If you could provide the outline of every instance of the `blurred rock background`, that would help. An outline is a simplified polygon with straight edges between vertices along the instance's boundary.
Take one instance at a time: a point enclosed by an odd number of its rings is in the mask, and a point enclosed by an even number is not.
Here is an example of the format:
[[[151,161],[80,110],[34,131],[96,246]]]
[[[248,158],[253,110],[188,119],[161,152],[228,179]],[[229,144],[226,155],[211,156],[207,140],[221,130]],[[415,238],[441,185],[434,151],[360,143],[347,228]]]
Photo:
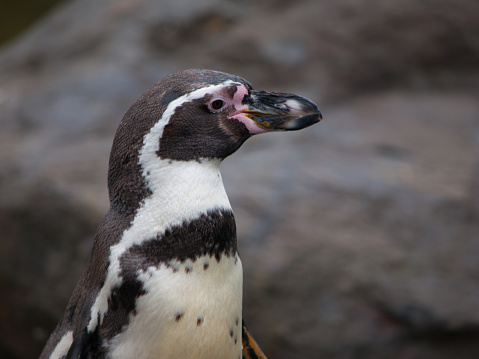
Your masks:
[[[108,206],[106,183],[107,161],[114,132],[124,112],[140,94],[165,75],[180,69],[204,67],[233,73],[247,78],[258,89],[295,92],[317,101],[325,121],[299,133],[270,134],[251,139],[223,165],[223,176],[238,222],[241,253],[245,269],[244,317],[270,359],[300,358],[347,359],[477,358],[479,354],[479,67],[479,2],[475,0],[398,1],[390,0],[336,1],[294,0],[239,1],[201,0],[73,0],[64,2],[23,33],[0,47],[0,357],[7,359],[35,359],[58,320],[87,259],[94,232]]]

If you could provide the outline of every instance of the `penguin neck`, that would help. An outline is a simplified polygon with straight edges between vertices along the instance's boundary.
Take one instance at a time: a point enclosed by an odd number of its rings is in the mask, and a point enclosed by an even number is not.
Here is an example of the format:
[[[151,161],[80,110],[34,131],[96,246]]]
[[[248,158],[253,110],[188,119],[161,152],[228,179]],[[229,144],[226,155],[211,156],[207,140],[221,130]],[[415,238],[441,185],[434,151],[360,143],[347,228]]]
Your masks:
[[[231,206],[225,190],[220,172],[221,159],[203,159],[188,161],[177,161],[158,158],[154,165],[143,164],[143,175],[151,194],[143,203],[137,214],[142,212],[150,218],[155,219],[162,228],[174,225],[179,225],[184,222],[197,218],[208,211],[221,210],[231,210]]]

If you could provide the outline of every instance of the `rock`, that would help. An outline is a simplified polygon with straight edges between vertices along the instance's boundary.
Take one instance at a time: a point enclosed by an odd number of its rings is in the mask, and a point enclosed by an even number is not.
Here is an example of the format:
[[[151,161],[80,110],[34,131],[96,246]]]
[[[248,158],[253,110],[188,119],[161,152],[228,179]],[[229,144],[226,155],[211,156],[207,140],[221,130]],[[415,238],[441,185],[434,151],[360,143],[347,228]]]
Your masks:
[[[241,254],[245,270],[245,320],[270,358],[473,358],[479,350],[479,288],[477,284],[479,240],[479,159],[479,84],[478,3],[472,0],[426,2],[369,0],[360,4],[343,1],[299,1],[229,2],[219,1],[85,0],[68,2],[19,39],[0,50],[0,252],[0,288],[5,295],[0,298],[0,356],[6,358],[34,358],[57,321],[86,260],[94,232],[108,206],[106,180],[108,155],[114,132],[124,112],[140,94],[166,74],[187,67],[212,68],[245,76],[256,88],[296,92],[317,101],[325,119],[321,124],[297,133],[266,135],[251,139],[223,165],[223,176],[238,222]]]
[[[311,129],[297,146],[315,142],[319,151],[305,151],[296,170],[288,172],[287,179],[279,182],[272,173],[260,181],[253,175],[249,181],[281,187],[283,198],[264,199],[254,211],[240,212],[241,216],[259,216],[272,208],[276,216],[271,219],[267,230],[257,226],[263,237],[243,250],[243,257],[252,258],[253,267],[247,265],[245,282],[253,285],[246,288],[245,318],[256,318],[254,329],[267,352],[278,358],[297,358],[312,357],[425,358],[474,357],[479,326],[477,286],[474,279],[479,248],[477,220],[469,216],[471,169],[475,162],[474,138],[466,133],[472,130],[470,118],[478,118],[479,107],[474,97],[437,94],[394,93],[362,97],[328,113],[337,122],[322,125],[329,127],[327,137],[319,127]],[[248,203],[264,191],[259,189],[240,200]],[[458,104],[453,118],[449,112],[451,102]],[[246,232],[243,237],[256,237]],[[279,150],[279,144],[271,150]]]
[[[8,178],[2,178],[0,193],[0,227],[2,231],[0,245],[0,284],[3,294],[0,299],[0,314],[2,318],[0,325],[2,336],[0,352],[2,358],[32,358],[37,356],[61,314],[76,281],[82,272],[92,244],[92,236],[102,216],[92,208],[82,205],[52,183],[30,181],[13,176]]]

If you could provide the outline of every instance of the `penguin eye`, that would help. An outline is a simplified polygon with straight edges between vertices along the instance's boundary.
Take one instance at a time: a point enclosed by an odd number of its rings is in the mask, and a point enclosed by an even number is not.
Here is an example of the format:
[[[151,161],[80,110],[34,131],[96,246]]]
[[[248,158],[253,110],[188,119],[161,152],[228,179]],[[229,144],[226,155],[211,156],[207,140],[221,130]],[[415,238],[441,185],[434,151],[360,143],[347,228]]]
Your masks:
[[[225,103],[222,99],[216,99],[212,101],[209,106],[211,110],[217,111],[224,107]]]

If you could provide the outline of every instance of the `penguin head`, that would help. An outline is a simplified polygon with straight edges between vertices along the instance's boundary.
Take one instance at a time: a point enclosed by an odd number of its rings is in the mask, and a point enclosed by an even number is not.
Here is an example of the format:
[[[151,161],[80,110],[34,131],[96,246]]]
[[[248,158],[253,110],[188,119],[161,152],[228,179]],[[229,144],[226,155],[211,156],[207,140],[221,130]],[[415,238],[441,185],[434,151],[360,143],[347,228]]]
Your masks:
[[[120,177],[128,178],[128,183],[141,182],[141,156],[147,153],[159,160],[176,161],[200,161],[204,159],[217,159],[222,160],[233,153],[251,136],[265,132],[299,130],[321,121],[321,115],[316,105],[305,98],[291,94],[260,91],[255,91],[247,81],[237,76],[216,71],[195,69],[183,71],[165,77],[139,99],[127,112],[122,120],[116,133],[110,157],[109,184],[116,191],[125,189],[127,180],[122,181]]]
[[[176,160],[197,160],[203,158],[216,158],[223,159],[236,151],[247,138],[258,133],[279,130],[297,130],[308,126],[320,120],[321,116],[316,106],[310,101],[298,96],[289,94],[270,93],[263,91],[255,91],[247,81],[237,76],[209,70],[187,70],[168,76],[157,85],[160,92],[156,102],[166,105],[161,121],[165,122],[164,129],[159,140],[158,157]]]

